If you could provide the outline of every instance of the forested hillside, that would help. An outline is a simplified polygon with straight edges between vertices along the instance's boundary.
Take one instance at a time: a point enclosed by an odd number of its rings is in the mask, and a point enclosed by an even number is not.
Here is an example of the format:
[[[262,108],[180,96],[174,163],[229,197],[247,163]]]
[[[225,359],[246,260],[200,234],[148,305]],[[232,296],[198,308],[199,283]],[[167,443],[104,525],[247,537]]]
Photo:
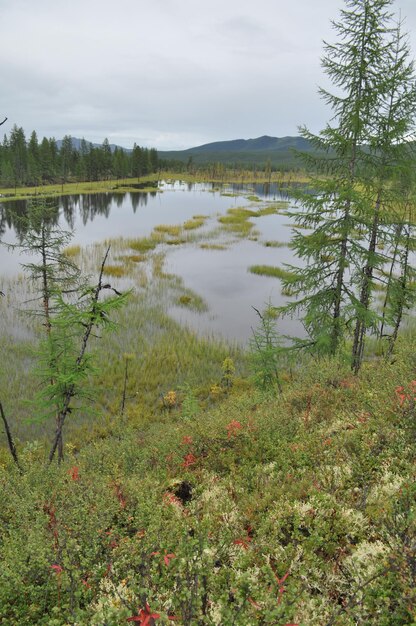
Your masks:
[[[270,168],[283,170],[300,168],[300,164],[296,156],[296,151],[303,151],[310,152],[314,151],[312,144],[307,140],[301,137],[285,137],[281,138],[265,136],[252,139],[241,139],[215,142],[180,151],[159,151],[159,157],[165,162],[178,166],[185,165],[190,169],[212,163],[240,167]]]

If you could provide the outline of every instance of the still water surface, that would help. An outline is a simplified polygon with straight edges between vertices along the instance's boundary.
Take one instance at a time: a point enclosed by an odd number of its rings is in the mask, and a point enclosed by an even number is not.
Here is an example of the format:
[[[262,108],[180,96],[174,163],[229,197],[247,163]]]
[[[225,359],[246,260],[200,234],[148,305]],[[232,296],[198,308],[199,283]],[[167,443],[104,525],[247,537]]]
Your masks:
[[[174,246],[161,245],[157,249],[166,253],[164,271],[181,276],[185,285],[203,297],[208,306],[207,313],[196,313],[180,307],[170,307],[170,315],[202,334],[219,335],[230,340],[246,343],[258,321],[253,306],[261,310],[269,301],[276,306],[287,300],[280,293],[279,279],[255,275],[248,272],[248,267],[255,264],[278,265],[296,262],[289,247],[271,248],[264,245],[266,241],[273,240],[286,243],[290,240],[291,230],[288,217],[277,213],[252,219],[259,238],[254,241],[218,232],[216,240],[209,239],[210,243],[226,243],[226,250],[201,249],[201,241]],[[204,215],[210,217],[203,228],[208,234],[219,226],[217,219],[231,208],[245,206],[257,209],[262,203],[251,203],[247,196],[255,195],[265,202],[288,200],[276,187],[234,185],[219,189],[209,184],[185,184],[177,183],[161,183],[161,192],[127,194],[89,194],[60,197],[57,217],[61,228],[74,230],[72,244],[86,247],[109,238],[136,238],[150,235],[154,227],[160,224],[178,225],[196,215]],[[14,217],[14,212],[25,213],[25,202],[0,204],[0,234],[2,242],[13,243],[18,241],[19,226]],[[0,245],[0,291],[3,278],[17,276],[21,271],[20,262],[27,262],[27,258]],[[278,323],[281,334],[297,334],[301,331],[299,321],[286,319]],[[289,207],[294,204],[289,200]]]

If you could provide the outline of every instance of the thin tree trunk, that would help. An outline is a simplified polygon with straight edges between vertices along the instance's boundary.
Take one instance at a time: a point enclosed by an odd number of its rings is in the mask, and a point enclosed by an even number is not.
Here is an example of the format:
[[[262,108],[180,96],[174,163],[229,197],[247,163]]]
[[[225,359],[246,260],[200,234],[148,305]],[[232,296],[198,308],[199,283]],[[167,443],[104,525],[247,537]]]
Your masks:
[[[333,324],[331,340],[331,354],[334,355],[338,349],[341,336],[341,329],[340,325],[342,296],[342,291],[344,283],[344,277],[347,260],[347,251],[350,213],[351,209],[351,200],[349,199],[346,203],[343,220],[343,229],[335,291],[334,297],[333,318]],[[356,124],[351,141],[351,157],[349,163],[349,181],[352,186],[356,176],[357,151],[360,131]],[[360,108],[362,99],[364,76],[361,71],[355,105],[357,115],[357,119],[360,119]],[[361,61],[360,68],[364,67],[362,63],[364,56],[365,44],[364,39],[367,28],[368,14],[366,9],[362,32],[361,49],[360,53]]]
[[[122,399],[120,413],[121,411],[121,416],[123,416],[125,407],[126,397],[127,388],[128,372],[128,359],[126,359],[125,368],[124,382],[123,389]]]
[[[370,242],[368,250],[367,264],[363,271],[363,282],[360,295],[360,304],[366,314],[368,310],[370,301],[370,287],[375,265],[374,262],[378,233],[381,199],[381,190],[379,190],[376,201],[372,226]],[[365,319],[357,317],[354,335],[352,354],[352,367],[354,374],[357,374],[362,364],[366,331],[367,329]]]
[[[382,321],[379,333],[379,337],[382,338],[383,337],[384,329],[386,322],[386,316],[387,306],[390,295],[391,286],[394,269],[398,253],[399,244],[399,240],[403,229],[403,224],[399,224],[396,229],[395,244],[393,255],[390,267],[387,285],[386,292],[383,304],[382,311]]]
[[[7,419],[5,415],[3,407],[0,401],[0,413],[4,426],[7,440],[8,444],[9,450],[16,465],[20,473],[22,473],[22,469],[19,463],[17,451],[15,445],[9,426]]]
[[[52,327],[50,313],[50,287],[47,268],[47,249],[46,234],[43,220],[42,222],[42,238],[41,242],[42,272],[43,307],[44,309],[46,333],[49,340],[50,339]],[[58,443],[58,458],[60,462],[64,459],[63,447],[63,438],[61,433]],[[55,418],[56,425],[58,425],[59,416],[57,414]],[[54,385],[54,379],[52,377],[49,384]]]
[[[386,356],[387,360],[391,355],[394,349],[403,316],[405,302],[405,298],[407,286],[408,265],[410,238],[410,226],[407,231],[406,238],[405,252],[402,275],[400,281],[401,290],[400,291],[400,299],[398,305],[397,314],[393,332],[390,338],[388,351]]]
[[[341,316],[342,291],[344,283],[344,275],[346,266],[347,252],[347,245],[348,239],[346,234],[349,217],[350,203],[348,202],[343,219],[345,226],[341,245],[340,252],[334,297],[333,314],[333,322],[331,338],[331,354],[334,355],[338,349],[341,336],[340,318]]]

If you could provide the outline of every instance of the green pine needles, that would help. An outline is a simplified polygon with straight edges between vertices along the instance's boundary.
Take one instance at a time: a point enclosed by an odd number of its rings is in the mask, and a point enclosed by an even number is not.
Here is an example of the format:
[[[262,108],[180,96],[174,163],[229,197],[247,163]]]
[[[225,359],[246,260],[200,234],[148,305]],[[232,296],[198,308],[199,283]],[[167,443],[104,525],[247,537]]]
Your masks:
[[[289,288],[295,299],[280,310],[285,315],[301,314],[307,335],[303,345],[316,353],[335,354],[344,347],[347,340],[351,340],[352,369],[357,373],[362,363],[366,336],[370,333],[381,336],[381,325],[384,320],[384,332],[389,334],[390,352],[396,336],[395,327],[408,305],[408,279],[399,281],[402,274],[409,275],[409,256],[404,249],[414,243],[409,212],[414,200],[414,185],[409,183],[409,168],[414,167],[414,157],[409,139],[413,134],[416,109],[416,95],[414,71],[407,42],[399,24],[395,24],[390,9],[393,0],[346,0],[346,8],[341,11],[341,20],[332,24],[339,39],[335,44],[325,43],[322,66],[333,84],[336,94],[320,88],[320,94],[332,111],[332,120],[318,136],[303,128],[302,135],[310,141],[318,152],[300,156],[315,173],[311,186],[314,193],[299,193],[300,209],[291,213],[296,225],[291,246],[303,263],[302,267],[288,267],[297,278],[289,283],[283,278],[283,288]],[[386,327],[386,317],[376,306],[374,292],[377,281],[386,280],[386,267],[393,266],[387,288],[388,297],[383,310],[396,308],[393,326]],[[393,306],[393,284],[397,279],[402,286],[401,301]]]

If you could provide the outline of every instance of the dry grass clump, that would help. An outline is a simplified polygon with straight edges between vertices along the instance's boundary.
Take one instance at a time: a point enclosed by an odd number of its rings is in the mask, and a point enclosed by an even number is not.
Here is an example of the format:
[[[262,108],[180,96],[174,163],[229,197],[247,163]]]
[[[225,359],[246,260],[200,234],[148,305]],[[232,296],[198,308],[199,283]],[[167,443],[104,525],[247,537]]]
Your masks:
[[[117,278],[125,276],[127,273],[127,269],[124,267],[120,265],[106,265],[103,270],[103,273],[110,276],[117,277]]]
[[[72,245],[67,247],[63,250],[63,254],[67,257],[72,258],[79,256],[81,252],[81,248],[80,245]]]

